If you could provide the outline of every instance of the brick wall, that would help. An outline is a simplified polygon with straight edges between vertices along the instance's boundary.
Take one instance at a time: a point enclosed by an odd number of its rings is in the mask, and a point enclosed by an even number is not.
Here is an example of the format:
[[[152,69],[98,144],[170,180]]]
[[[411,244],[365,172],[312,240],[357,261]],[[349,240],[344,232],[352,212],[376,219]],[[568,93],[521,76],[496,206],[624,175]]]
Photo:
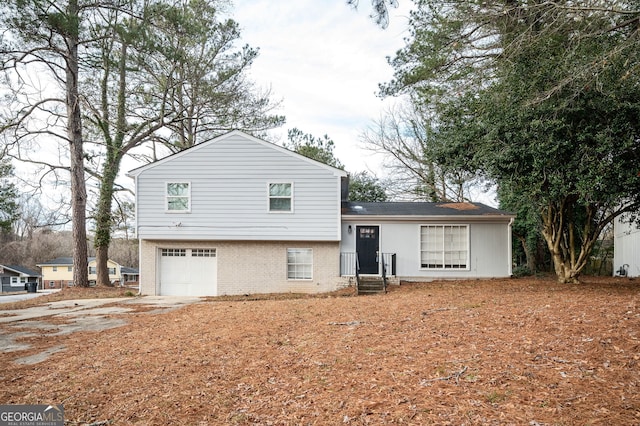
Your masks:
[[[332,291],[345,285],[344,280],[340,278],[339,261],[339,242],[209,242],[205,241],[189,242],[149,241],[144,239],[141,243],[140,264],[141,294],[158,294],[160,290],[157,283],[159,278],[156,272],[159,248],[216,248],[217,260],[217,283],[218,295],[252,294],[265,293],[315,293]],[[309,248],[313,250],[313,280],[287,280],[287,248]]]

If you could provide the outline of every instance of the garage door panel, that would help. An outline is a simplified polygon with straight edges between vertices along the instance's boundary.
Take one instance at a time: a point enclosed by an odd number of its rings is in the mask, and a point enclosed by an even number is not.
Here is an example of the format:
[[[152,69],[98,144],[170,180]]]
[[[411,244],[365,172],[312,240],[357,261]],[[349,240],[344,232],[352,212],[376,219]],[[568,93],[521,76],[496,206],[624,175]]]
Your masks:
[[[161,249],[160,258],[160,295],[189,296],[217,296],[217,260],[215,247],[205,249]]]

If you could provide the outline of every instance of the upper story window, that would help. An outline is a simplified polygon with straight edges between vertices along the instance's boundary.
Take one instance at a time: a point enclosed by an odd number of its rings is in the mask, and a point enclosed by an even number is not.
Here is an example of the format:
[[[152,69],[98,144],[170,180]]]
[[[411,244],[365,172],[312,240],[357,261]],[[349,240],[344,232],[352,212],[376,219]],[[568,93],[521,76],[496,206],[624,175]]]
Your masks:
[[[58,268],[57,270],[57,266],[53,266],[52,269],[53,272],[57,272]]]
[[[469,234],[467,225],[427,225],[421,227],[421,233],[420,237],[421,243],[420,259],[422,268],[431,269],[453,269],[462,270],[469,269]]]
[[[96,275],[97,273],[97,267],[93,266],[90,266],[89,269],[89,274],[92,275]],[[116,275],[116,268],[108,268],[108,275]]]
[[[166,210],[170,212],[190,212],[190,183],[186,182],[170,182],[166,184]]]
[[[269,183],[269,212],[292,212],[293,208],[292,192],[292,183]]]

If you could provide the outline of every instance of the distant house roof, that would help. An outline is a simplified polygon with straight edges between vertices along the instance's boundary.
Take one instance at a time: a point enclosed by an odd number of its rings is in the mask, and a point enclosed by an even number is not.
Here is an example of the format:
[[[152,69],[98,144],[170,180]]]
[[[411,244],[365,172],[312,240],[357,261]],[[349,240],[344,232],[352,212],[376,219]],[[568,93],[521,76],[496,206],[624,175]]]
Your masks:
[[[139,275],[139,271],[137,268],[123,267],[125,266],[121,267],[121,272],[122,274],[133,275]]]
[[[16,273],[24,275],[36,277],[40,277],[42,275],[39,273],[24,267],[17,265],[0,265],[0,269],[10,270]]]
[[[455,216],[462,217],[476,216],[480,217],[484,216],[503,217],[508,218],[516,216],[511,213],[490,207],[480,203],[455,203],[403,202],[342,202],[342,215],[347,216],[397,216],[430,217]]]
[[[37,264],[37,266],[73,266],[73,257],[58,257],[58,258]],[[121,272],[131,274],[138,273],[138,270],[134,268],[129,268],[121,266]],[[89,263],[95,260],[95,257],[88,257],[88,261]],[[125,272],[125,269],[132,271],[136,272]]]
[[[37,264],[37,266],[49,266],[53,265],[57,266],[60,265],[72,265],[73,263],[73,258],[69,257],[58,257],[58,258]]]

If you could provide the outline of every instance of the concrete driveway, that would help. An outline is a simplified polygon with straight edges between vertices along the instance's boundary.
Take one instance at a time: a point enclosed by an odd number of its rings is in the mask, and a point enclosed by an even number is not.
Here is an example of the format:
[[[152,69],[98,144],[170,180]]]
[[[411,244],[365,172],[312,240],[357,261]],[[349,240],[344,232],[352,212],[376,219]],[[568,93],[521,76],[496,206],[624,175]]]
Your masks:
[[[24,351],[30,349],[31,345],[23,341],[27,338],[40,336],[46,339],[54,340],[59,336],[81,331],[100,331],[112,328],[128,325],[127,313],[140,312],[137,308],[142,305],[153,308],[143,312],[153,314],[161,313],[202,301],[198,297],[142,296],[144,297],[126,298],[83,299],[53,302],[34,307],[24,309],[0,311],[0,351],[7,353]],[[44,361],[52,354],[66,349],[64,345],[55,345],[39,353],[23,357],[17,356],[12,361],[21,364],[33,364]]]
[[[45,295],[53,293],[60,291],[60,289],[53,289],[49,290],[39,290],[35,293],[17,292],[19,293],[0,293],[0,304],[5,303],[17,302],[19,301],[26,300]]]

